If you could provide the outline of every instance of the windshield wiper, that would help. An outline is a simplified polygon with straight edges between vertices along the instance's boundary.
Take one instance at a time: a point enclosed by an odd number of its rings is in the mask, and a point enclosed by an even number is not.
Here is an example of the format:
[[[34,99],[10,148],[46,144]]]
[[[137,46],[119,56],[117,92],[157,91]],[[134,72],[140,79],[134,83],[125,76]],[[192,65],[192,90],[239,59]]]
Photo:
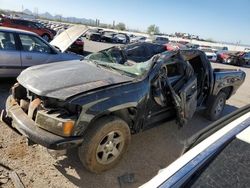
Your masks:
[[[114,72],[117,72],[121,74],[121,73],[118,69],[114,68],[111,66],[106,64],[98,63],[99,62],[95,60],[87,59],[91,62],[94,63],[97,67],[102,68],[108,69]]]

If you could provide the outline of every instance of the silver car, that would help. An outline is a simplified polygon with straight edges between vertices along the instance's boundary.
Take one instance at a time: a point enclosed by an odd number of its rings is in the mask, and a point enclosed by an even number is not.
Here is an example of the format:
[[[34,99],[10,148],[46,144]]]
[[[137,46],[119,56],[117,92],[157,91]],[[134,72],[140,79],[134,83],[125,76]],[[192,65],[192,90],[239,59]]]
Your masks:
[[[21,71],[26,68],[35,65],[50,63],[54,62],[71,60],[76,59],[80,59],[83,57],[77,54],[69,53],[64,53],[72,44],[77,38],[87,31],[87,28],[84,26],[73,26],[61,34],[57,37],[49,44],[36,34],[31,32],[15,29],[4,27],[0,27],[0,77],[15,77],[20,74]]]

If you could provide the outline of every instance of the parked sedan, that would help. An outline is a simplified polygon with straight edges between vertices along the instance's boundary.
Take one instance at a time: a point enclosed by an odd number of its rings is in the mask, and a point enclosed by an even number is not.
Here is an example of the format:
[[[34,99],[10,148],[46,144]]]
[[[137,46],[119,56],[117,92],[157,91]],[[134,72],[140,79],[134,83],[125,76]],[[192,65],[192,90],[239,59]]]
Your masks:
[[[31,32],[3,27],[0,27],[0,77],[14,77],[20,74],[21,71],[26,68],[35,65],[75,59],[80,59],[83,57],[77,54],[69,53],[63,53],[71,46],[73,42],[87,30],[85,26],[74,26],[62,33],[52,41],[50,44],[48,43],[36,34]]]
[[[147,41],[145,42],[150,42],[158,44],[166,44],[170,41],[169,40],[167,37],[157,36],[151,36],[145,40]]]
[[[43,25],[39,23],[27,20],[17,19],[4,18],[6,17],[2,18],[0,22],[0,26],[12,28],[25,30],[28,31],[33,32],[37,34],[43,38],[43,39],[47,41],[51,41],[54,37],[56,33],[51,29],[50,29],[43,27]]]
[[[126,44],[130,42],[130,39],[128,35],[124,33],[118,33],[118,34],[114,36],[113,41],[113,42],[122,44]]]

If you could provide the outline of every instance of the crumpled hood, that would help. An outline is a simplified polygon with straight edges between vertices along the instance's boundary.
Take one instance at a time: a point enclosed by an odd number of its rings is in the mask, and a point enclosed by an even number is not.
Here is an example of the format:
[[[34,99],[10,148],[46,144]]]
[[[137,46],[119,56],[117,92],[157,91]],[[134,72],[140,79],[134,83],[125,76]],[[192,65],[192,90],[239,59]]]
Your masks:
[[[36,94],[40,96],[44,96],[64,100],[74,95],[101,87],[125,82],[132,81],[133,78],[113,72],[97,66],[87,60],[81,61],[73,60],[75,61],[67,61],[49,64],[34,66],[24,70],[17,78],[18,82],[27,89]]]

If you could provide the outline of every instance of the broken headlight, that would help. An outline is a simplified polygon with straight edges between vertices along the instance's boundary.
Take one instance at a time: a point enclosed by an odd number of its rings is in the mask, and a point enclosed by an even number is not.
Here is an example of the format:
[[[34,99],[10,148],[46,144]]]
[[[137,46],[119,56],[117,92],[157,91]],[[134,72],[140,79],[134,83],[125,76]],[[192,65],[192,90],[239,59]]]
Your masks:
[[[67,137],[72,135],[73,130],[75,123],[75,117],[66,117],[68,118],[63,117],[58,113],[49,113],[45,110],[39,110],[37,113],[35,121],[35,123],[37,126],[42,128],[48,131],[56,134],[61,136],[65,136]]]

